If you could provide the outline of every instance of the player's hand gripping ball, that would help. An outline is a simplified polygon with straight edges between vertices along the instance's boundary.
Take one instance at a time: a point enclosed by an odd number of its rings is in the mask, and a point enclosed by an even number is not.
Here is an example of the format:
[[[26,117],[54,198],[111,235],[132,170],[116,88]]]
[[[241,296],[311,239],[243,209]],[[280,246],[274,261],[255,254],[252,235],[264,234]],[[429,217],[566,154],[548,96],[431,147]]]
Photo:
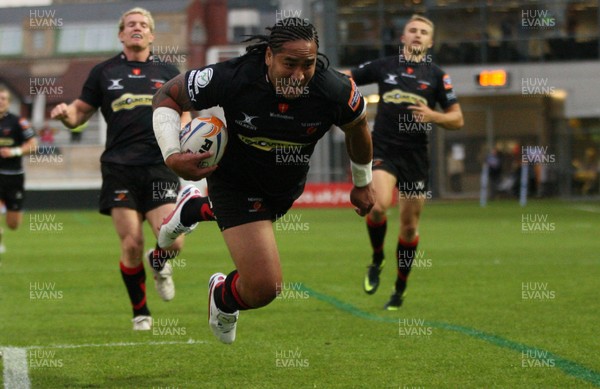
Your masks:
[[[216,117],[213,116],[209,117],[196,117],[183,128],[179,136],[182,153],[197,153],[212,152],[212,156],[201,161],[199,167],[210,167],[216,165],[220,161],[224,154],[228,139],[227,129],[222,121]]]

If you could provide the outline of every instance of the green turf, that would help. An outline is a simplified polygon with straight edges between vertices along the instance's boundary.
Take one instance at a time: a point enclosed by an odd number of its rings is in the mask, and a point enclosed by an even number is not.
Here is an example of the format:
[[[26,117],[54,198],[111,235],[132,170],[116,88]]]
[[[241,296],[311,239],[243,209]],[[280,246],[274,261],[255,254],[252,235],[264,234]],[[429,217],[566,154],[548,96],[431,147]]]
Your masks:
[[[419,267],[414,267],[405,304],[398,312],[382,311],[395,278],[393,255],[398,228],[398,211],[391,211],[386,249],[387,261],[379,291],[370,297],[362,291],[362,280],[370,255],[364,222],[350,210],[292,210],[289,218],[275,225],[283,264],[285,298],[278,299],[265,308],[240,314],[237,342],[229,346],[217,342],[206,324],[206,296],[208,276],[217,271],[228,272],[233,269],[216,224],[203,224],[187,238],[185,250],[175,263],[177,295],[173,302],[161,302],[150,279],[148,285],[148,304],[159,325],[151,332],[135,333],[131,330],[130,308],[118,269],[118,243],[110,219],[93,212],[63,212],[41,211],[27,213],[21,231],[4,233],[8,252],[2,256],[0,270],[0,348],[8,346],[27,348],[32,388],[384,388],[501,388],[600,387],[598,283],[600,268],[598,229],[600,205],[536,200],[523,209],[513,202],[494,202],[484,209],[471,202],[428,203],[422,216]]]

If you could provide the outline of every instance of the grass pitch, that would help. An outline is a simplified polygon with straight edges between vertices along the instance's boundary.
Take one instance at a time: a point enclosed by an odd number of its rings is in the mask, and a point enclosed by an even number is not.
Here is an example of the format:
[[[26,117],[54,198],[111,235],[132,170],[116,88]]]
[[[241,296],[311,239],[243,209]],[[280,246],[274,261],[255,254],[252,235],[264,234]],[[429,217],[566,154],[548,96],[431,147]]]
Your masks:
[[[118,269],[119,244],[110,219],[90,211],[34,211],[26,213],[22,229],[4,233],[8,250],[0,260],[0,340],[4,384],[15,384],[24,373],[33,388],[458,388],[499,387],[503,388],[600,387],[600,337],[596,334],[600,317],[598,300],[600,204],[533,201],[523,209],[515,202],[492,202],[485,209],[472,202],[428,202],[422,217],[419,250],[412,269],[405,305],[397,312],[383,311],[395,278],[394,252],[398,230],[398,210],[390,211],[386,244],[386,262],[379,291],[370,297],[362,291],[362,279],[371,256],[364,222],[350,210],[317,210],[295,209],[275,225],[285,279],[282,296],[263,309],[240,313],[236,343],[228,346],[216,341],[207,325],[207,280],[214,271],[230,272],[233,268],[216,224],[201,224],[187,239],[184,251],[174,262],[177,297],[167,304],[159,300],[148,271],[148,302],[156,324],[151,332],[132,332],[129,302]],[[146,229],[147,248],[155,243]]]

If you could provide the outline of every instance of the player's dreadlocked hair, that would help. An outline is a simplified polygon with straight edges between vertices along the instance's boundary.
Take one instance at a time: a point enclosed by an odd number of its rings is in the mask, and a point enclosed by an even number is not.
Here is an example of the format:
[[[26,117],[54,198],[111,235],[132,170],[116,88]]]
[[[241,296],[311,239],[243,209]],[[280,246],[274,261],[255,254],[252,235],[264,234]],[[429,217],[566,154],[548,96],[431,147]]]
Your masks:
[[[269,46],[275,55],[279,52],[284,43],[297,40],[314,41],[318,50],[319,46],[319,41],[318,34],[314,26],[307,21],[309,20],[293,17],[284,19],[280,20],[272,27],[265,28],[271,33],[268,35],[253,35],[242,42],[259,41],[257,43],[250,45],[246,48],[246,55],[253,54],[259,54],[264,55]],[[329,59],[323,54],[318,52],[317,65],[326,69],[329,65]]]

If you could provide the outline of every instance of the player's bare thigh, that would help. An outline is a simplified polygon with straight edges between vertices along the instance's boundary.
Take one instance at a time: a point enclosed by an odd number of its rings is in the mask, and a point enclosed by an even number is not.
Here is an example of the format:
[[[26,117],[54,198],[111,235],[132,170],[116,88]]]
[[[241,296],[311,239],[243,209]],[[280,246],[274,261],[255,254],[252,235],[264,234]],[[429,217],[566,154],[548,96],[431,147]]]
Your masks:
[[[121,255],[120,259],[126,267],[136,267],[140,264],[142,256],[144,243],[142,226],[143,218],[141,214],[135,210],[123,207],[116,207],[111,209],[111,215],[115,229],[120,240],[121,248]]]
[[[250,306],[255,308],[266,305],[275,298],[282,285],[282,274],[278,250],[271,221],[263,220],[226,229],[223,233],[223,237],[238,271],[239,276],[236,287],[243,301]]]
[[[393,201],[393,197],[396,191],[394,190],[397,182],[396,177],[392,174],[384,170],[379,169],[373,171],[373,185],[375,192],[376,202],[368,217],[373,221],[377,222],[381,221],[385,216],[385,212],[391,205]]]

